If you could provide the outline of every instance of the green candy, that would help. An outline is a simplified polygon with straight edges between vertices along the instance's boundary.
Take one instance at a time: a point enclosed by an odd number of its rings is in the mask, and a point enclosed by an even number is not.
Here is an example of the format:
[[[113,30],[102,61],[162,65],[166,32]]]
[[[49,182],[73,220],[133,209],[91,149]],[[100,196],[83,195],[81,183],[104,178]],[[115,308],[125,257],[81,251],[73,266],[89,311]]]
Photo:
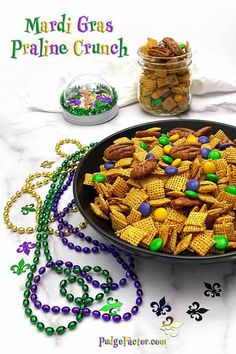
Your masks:
[[[161,136],[159,139],[159,144],[164,146],[169,144],[170,141],[169,141],[168,137],[164,136]]]
[[[95,174],[92,178],[92,181],[95,182],[102,183],[104,182],[106,178],[104,174],[99,173]]]
[[[149,247],[150,250],[154,252],[160,250],[163,244],[163,242],[161,238],[159,237],[157,238],[155,238],[151,243]]]
[[[217,184],[219,179],[219,177],[215,174],[208,174],[205,176],[206,180],[211,181]]]
[[[223,190],[226,192],[233,195],[236,195],[236,187],[234,186],[228,186]]]
[[[221,159],[221,157],[222,157],[220,152],[217,150],[213,150],[211,151],[210,151],[208,155],[208,159],[217,160],[217,159]]]
[[[222,250],[226,248],[227,248],[228,244],[228,238],[226,236],[222,235],[217,235],[214,237],[215,245],[214,245],[216,249]]]
[[[174,159],[172,157],[165,155],[161,157],[162,161],[166,163],[167,164],[171,164],[172,163]]]
[[[197,193],[194,191],[190,190],[186,190],[185,193],[186,197],[193,199],[197,199],[198,197],[198,193]]]
[[[185,48],[185,44],[183,43],[179,43],[179,47],[180,49],[184,49]]]
[[[146,151],[148,150],[148,145],[143,142],[142,142],[139,144],[142,149]]]
[[[158,99],[152,99],[151,101],[151,105],[154,106],[158,106],[162,104],[163,100],[160,98],[156,98]]]

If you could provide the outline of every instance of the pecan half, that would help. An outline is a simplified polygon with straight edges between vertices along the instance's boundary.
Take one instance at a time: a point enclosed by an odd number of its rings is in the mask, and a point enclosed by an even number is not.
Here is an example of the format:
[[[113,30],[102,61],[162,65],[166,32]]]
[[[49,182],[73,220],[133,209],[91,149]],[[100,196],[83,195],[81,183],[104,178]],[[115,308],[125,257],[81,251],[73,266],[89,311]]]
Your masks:
[[[193,160],[199,155],[200,151],[201,144],[197,142],[195,143],[185,143],[178,145],[172,147],[170,151],[170,156],[176,159],[176,158],[180,158],[182,160]]]
[[[162,134],[158,131],[146,130],[142,131],[137,131],[135,134],[135,136],[139,138],[146,137],[160,137],[161,135]]]
[[[173,135],[178,134],[180,138],[187,137],[189,135],[194,133],[194,131],[188,128],[182,128],[180,127],[178,128],[179,127],[175,128],[169,131],[167,135],[169,136],[167,137],[171,137]]]
[[[171,201],[170,204],[172,208],[181,208],[186,207],[201,206],[202,204],[202,202],[198,199],[190,199],[186,197],[180,197]]]
[[[104,152],[104,157],[108,160],[113,161],[117,161],[121,159],[121,158],[125,158],[132,157],[135,151],[135,149],[133,143],[134,142],[125,142],[127,143],[114,144],[108,147]]]
[[[178,43],[173,39],[169,37],[166,37],[162,39],[162,42],[166,45],[164,46],[170,50],[172,54],[177,55],[183,54],[182,53],[182,52],[180,48],[179,47]]]
[[[155,170],[157,163],[156,159],[152,158],[153,159],[149,159],[135,167],[135,168],[131,170],[130,177],[134,179],[141,179],[147,176],[152,172]]]
[[[194,134],[196,137],[205,136],[210,136],[212,133],[212,127],[210,126],[206,126],[196,131]]]
[[[167,57],[171,56],[171,51],[169,49],[162,45],[157,45],[159,46],[153,47],[149,50],[149,55],[153,56],[162,57]]]

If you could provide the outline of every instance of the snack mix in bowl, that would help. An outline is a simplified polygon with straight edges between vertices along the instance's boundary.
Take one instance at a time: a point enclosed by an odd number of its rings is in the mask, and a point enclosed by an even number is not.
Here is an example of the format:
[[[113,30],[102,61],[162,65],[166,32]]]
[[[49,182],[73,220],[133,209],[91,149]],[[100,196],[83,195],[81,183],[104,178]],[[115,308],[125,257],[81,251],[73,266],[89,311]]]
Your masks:
[[[114,141],[104,152],[104,162],[100,167],[100,171],[85,174],[84,185],[95,189],[98,195],[90,206],[97,217],[104,219],[111,223],[117,237],[135,246],[147,248],[154,252],[173,254],[205,256],[227,252],[236,248],[235,214],[236,206],[236,146],[221,129],[212,135],[212,126],[206,126],[196,131],[186,128],[175,128],[164,134],[158,126],[146,130],[136,132],[133,138],[122,137]]]

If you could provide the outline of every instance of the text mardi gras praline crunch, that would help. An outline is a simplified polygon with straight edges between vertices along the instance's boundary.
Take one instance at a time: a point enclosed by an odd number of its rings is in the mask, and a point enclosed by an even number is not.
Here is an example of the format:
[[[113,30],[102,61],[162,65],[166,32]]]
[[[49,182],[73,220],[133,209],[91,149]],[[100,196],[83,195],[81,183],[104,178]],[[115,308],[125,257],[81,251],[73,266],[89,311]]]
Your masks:
[[[49,39],[44,38],[43,35],[49,36],[50,33],[57,32],[63,34],[73,34],[73,24],[72,18],[65,14],[64,13],[58,21],[52,20],[49,21],[43,20],[39,17],[32,18],[26,18],[25,28],[24,33],[25,33],[37,36],[37,42],[27,43],[30,41],[19,39],[15,39],[11,40],[12,47],[11,48],[11,58],[17,59],[21,56],[25,57],[27,54],[35,57],[47,57],[53,55],[64,55],[70,52],[72,49],[74,54],[79,57],[81,56],[94,54],[103,55],[113,55],[121,58],[129,55],[128,52],[128,47],[124,45],[124,40],[121,36],[114,44],[92,43],[86,42],[82,37],[73,42],[72,48],[70,49],[70,45],[63,43],[50,43]],[[93,20],[88,17],[90,16],[80,16],[77,21],[76,26],[76,30],[81,33],[96,32],[103,34],[104,33],[112,33],[114,29],[111,19],[110,21]]]

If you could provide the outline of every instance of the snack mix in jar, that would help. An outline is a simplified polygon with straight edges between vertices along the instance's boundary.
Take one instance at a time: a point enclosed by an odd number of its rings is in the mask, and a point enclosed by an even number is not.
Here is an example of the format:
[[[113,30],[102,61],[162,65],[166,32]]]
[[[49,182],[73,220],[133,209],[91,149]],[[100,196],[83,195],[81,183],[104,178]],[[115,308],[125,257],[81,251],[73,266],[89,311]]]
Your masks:
[[[170,116],[179,114],[188,110],[191,102],[191,95],[190,91],[191,83],[191,77],[190,66],[192,62],[191,57],[192,57],[191,50],[188,42],[182,43],[177,43],[173,38],[165,37],[158,43],[156,39],[148,38],[146,45],[140,47],[138,52],[139,56],[138,62],[140,67],[139,88],[139,102],[143,110],[155,115],[166,116]]]

